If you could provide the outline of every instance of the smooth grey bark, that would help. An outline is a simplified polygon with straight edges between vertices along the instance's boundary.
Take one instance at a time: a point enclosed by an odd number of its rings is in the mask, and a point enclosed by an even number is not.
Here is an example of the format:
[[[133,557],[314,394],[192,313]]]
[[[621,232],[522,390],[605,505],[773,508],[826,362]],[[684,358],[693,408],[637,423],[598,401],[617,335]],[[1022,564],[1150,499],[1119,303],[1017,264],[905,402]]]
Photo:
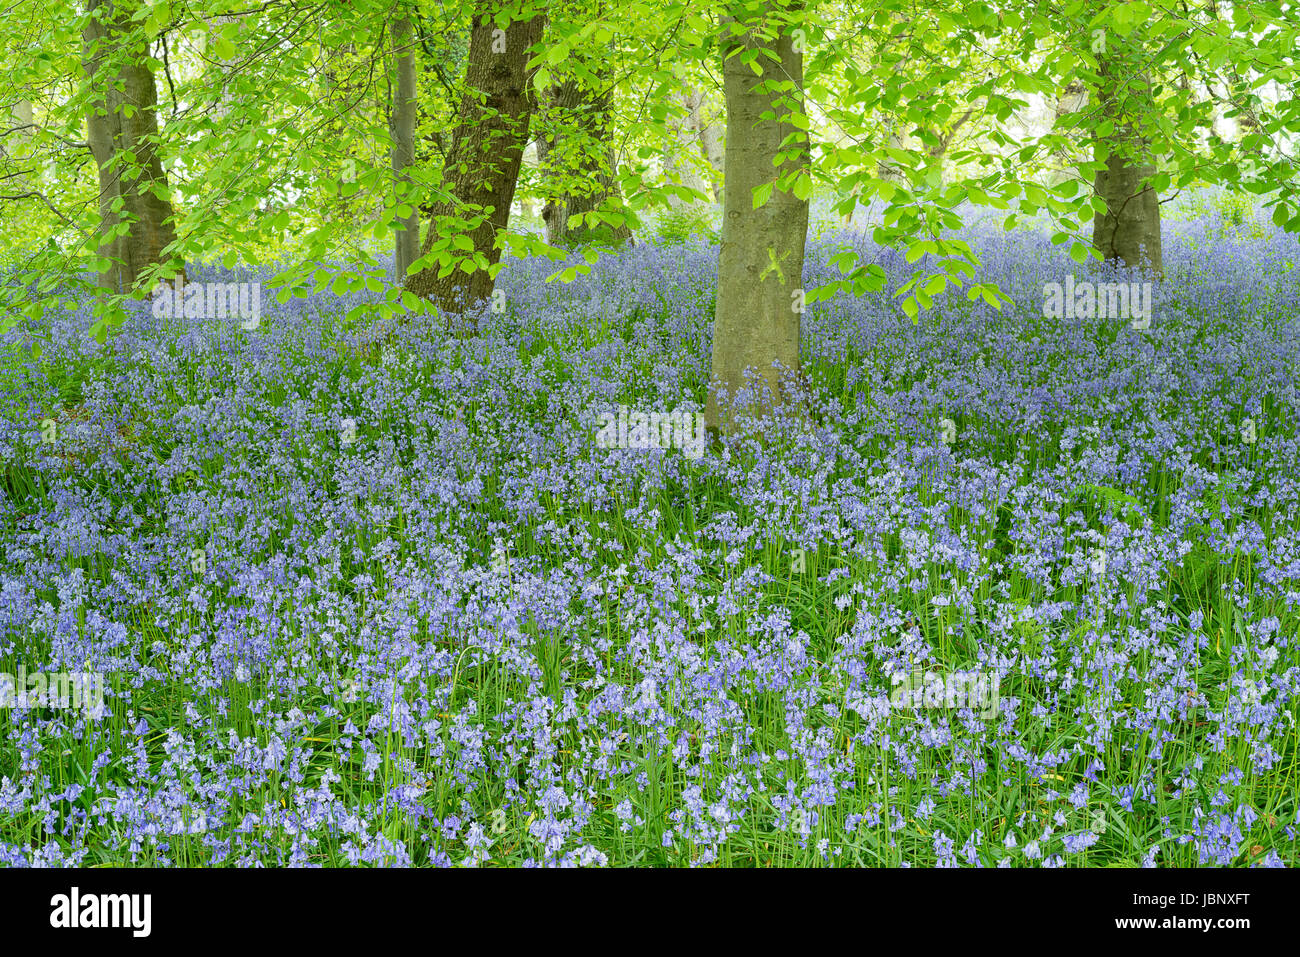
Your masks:
[[[1045,98],[1042,119],[1049,130],[1055,130],[1063,118],[1083,111],[1089,104],[1089,89],[1086,84],[1076,80],[1069,83],[1054,97]],[[1054,187],[1068,180],[1077,178],[1078,155],[1072,139],[1069,145],[1052,148],[1051,153],[1057,165],[1046,173],[1047,186]]]
[[[723,135],[723,119],[703,90],[688,88],[685,95],[685,103],[689,112],[687,122],[695,133],[700,150],[708,162],[711,171],[710,184],[715,201],[721,202],[725,170],[725,149]]]
[[[877,165],[877,178],[896,185],[908,186],[908,180],[904,171],[893,158],[883,158]],[[908,147],[907,138],[899,134],[896,129],[891,129],[887,135],[887,145],[892,148],[904,149]]]
[[[27,147],[33,132],[33,106],[31,100],[21,99],[9,105],[7,110],[0,107],[0,124],[4,125],[0,133],[0,159],[5,165],[0,171],[4,173],[9,187],[27,184],[29,174],[35,173],[36,169],[29,165],[18,165],[16,161],[27,159]],[[9,164],[15,164],[15,169],[8,169]],[[2,131],[9,131],[5,136]]]
[[[405,196],[402,187],[408,187],[411,182],[409,172],[415,164],[415,139],[417,100],[415,48],[411,21],[407,15],[394,20],[392,27],[392,37],[396,54],[396,80],[392,112],[392,170],[399,204],[405,200],[412,206],[411,216],[398,218],[395,236],[395,276],[398,283],[405,281],[408,267],[418,258],[419,213],[414,208],[414,198]]]
[[[31,100],[21,99],[12,104],[10,108],[10,127],[14,130],[10,135],[10,144],[24,145],[30,140],[33,130],[33,106]]]
[[[670,183],[687,187],[708,194],[710,190],[691,158],[698,150],[697,135],[692,123],[689,101],[685,105],[688,111],[685,117],[670,116],[667,122],[669,133],[664,145],[662,162],[665,179]],[[686,201],[673,194],[669,199],[669,205],[674,208],[686,205]]]
[[[809,168],[809,137],[792,124],[773,118],[804,109],[802,55],[794,49],[791,29],[780,24],[775,40],[759,40],[751,31],[736,38],[724,30],[724,84],[727,110],[726,175],[711,362],[710,388],[705,410],[706,426],[715,434],[734,431],[737,413],[756,413],[796,405],[782,378],[788,375],[801,378],[800,353],[801,314],[796,305],[801,291],[810,204],[791,193],[774,188],[766,204],[753,209],[753,191],[796,169]],[[778,61],[760,55],[754,62],[762,69],[758,76],[738,55],[728,56],[737,47],[756,49],[768,44]],[[793,91],[758,91],[760,82],[793,82]],[[747,369],[758,375],[757,390],[745,391]],[[766,11],[777,12],[780,0],[768,0]],[[726,403],[720,402],[719,389],[727,391]],[[775,162],[779,153],[785,154],[779,167]]]
[[[1107,210],[1094,215],[1093,241],[1107,261],[1118,260],[1128,267],[1140,267],[1157,275],[1163,274],[1160,206],[1158,194],[1146,182],[1157,172],[1150,144],[1139,128],[1140,119],[1156,109],[1149,76],[1131,66],[1138,58],[1127,53],[1140,52],[1140,41],[1125,45],[1113,41],[1107,51],[1099,56],[1100,82],[1094,93],[1102,118],[1113,122],[1113,133],[1094,142],[1094,159],[1106,165],[1095,174],[1094,193],[1106,203]]]
[[[98,286],[120,292],[132,292],[146,267],[162,262],[164,248],[176,240],[171,203],[156,193],[167,193],[167,179],[157,152],[158,130],[156,118],[157,96],[153,74],[145,61],[147,46],[137,38],[133,49],[125,49],[135,3],[87,0],[86,9],[91,15],[83,30],[83,65],[95,95],[88,109],[88,142],[99,171],[100,237],[104,237],[124,221],[130,225],[127,232],[99,247],[99,254],[114,263],[98,276]],[[107,68],[111,53],[113,62],[120,64],[115,74]],[[114,208],[121,199],[121,213]]]
[[[217,57],[214,62],[221,77],[221,88],[213,111],[217,121],[225,121],[229,119],[231,112],[230,82],[236,71],[237,60]],[[209,27],[211,32],[218,32],[231,23],[237,23],[243,30],[243,22],[241,18],[228,15],[220,15],[212,18]]]

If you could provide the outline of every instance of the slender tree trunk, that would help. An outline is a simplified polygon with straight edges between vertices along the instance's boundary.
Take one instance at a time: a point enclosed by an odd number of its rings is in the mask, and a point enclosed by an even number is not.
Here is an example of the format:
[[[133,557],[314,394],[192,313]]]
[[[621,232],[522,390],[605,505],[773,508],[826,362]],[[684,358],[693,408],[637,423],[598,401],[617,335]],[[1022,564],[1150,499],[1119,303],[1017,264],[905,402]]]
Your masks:
[[[699,150],[689,111],[685,118],[670,117],[668,123],[670,135],[664,145],[663,164],[665,179],[671,183],[707,193],[709,188],[690,158]],[[684,205],[686,201],[674,195],[669,197],[669,205],[675,209]],[[688,112],[691,105],[687,102]]]
[[[87,0],[87,11],[92,14],[83,31],[83,66],[97,95],[88,110],[88,141],[99,171],[100,236],[105,236],[125,220],[129,231],[100,247],[99,252],[114,263],[99,275],[98,286],[130,293],[145,268],[162,261],[164,248],[176,240],[171,203],[156,194],[167,192],[167,181],[156,150],[158,131],[156,118],[157,96],[153,75],[145,60],[145,43],[128,52],[115,76],[109,73],[105,65],[111,53],[121,49],[131,25],[132,3]],[[108,22],[99,19],[107,13],[113,18]],[[115,208],[119,199],[122,205],[121,213]]]
[[[685,97],[689,112],[688,123],[695,132],[700,149],[708,163],[711,171],[710,184],[716,202],[721,202],[725,170],[725,153],[722,118],[704,92],[698,89],[688,88]]]
[[[397,203],[407,202],[412,205],[412,214],[398,219],[398,227],[395,234],[395,280],[400,283],[405,280],[408,267],[418,257],[419,214],[414,210],[414,198],[406,195],[405,190],[410,184],[409,170],[414,166],[417,99],[415,49],[411,20],[405,15],[393,22],[392,36],[396,53],[396,83],[392,113],[392,165]]]
[[[543,223],[545,241],[554,247],[560,243],[564,217],[561,205],[553,198],[547,198],[543,204],[541,212]],[[551,163],[551,138],[545,131],[534,140],[539,172],[544,182]]]
[[[786,24],[768,22],[779,33],[775,40],[762,41],[750,33],[737,38],[725,32],[724,57],[739,44],[750,50],[766,44],[777,55],[777,63],[762,55],[754,61],[762,70],[759,76],[735,54],[723,61],[727,114],[726,171],[718,285],[714,319],[710,391],[705,410],[706,425],[715,433],[732,431],[736,412],[758,412],[793,402],[781,379],[789,373],[799,378],[802,277],[809,212],[808,200],[777,188],[759,209],[753,209],[753,190],[794,169],[808,170],[808,136],[794,125],[771,118],[803,110],[802,54],[794,49],[792,29]],[[756,91],[760,81],[793,81],[793,91]],[[761,377],[755,394],[741,396],[747,368]],[[765,10],[769,16],[783,8],[780,0],[768,0]],[[717,389],[725,389],[730,406],[721,405]],[[799,10],[797,1],[785,9]],[[774,160],[784,153],[780,166]]]
[[[520,179],[521,183],[525,181],[532,183],[535,190],[538,178],[539,168],[539,163],[538,159],[540,146],[536,139],[526,145],[522,157]],[[535,198],[519,195],[516,200],[519,204],[521,213],[524,217],[531,219],[539,214]]]
[[[216,67],[221,77],[221,87],[213,112],[217,120],[223,122],[229,119],[231,112],[231,97],[230,84],[236,72],[237,59],[218,58],[216,60]],[[225,26],[233,22],[238,23],[243,30],[243,22],[241,18],[227,15],[219,15],[210,20],[209,29],[212,34],[222,31]]]
[[[14,144],[21,146],[26,144],[31,138],[33,131],[33,106],[31,101],[26,99],[20,99],[13,103],[10,109],[10,121],[9,126],[15,130],[10,136],[10,147]]]
[[[884,158],[877,165],[877,178],[893,184],[906,186],[909,182],[905,172],[893,158]],[[901,149],[907,149],[907,142],[906,137],[902,135],[895,129],[891,129],[887,135],[887,145],[892,148]]]
[[[7,111],[0,107],[0,123],[4,123],[4,128],[14,130],[6,136],[0,134],[0,173],[5,175],[11,187],[21,186],[29,182],[29,175],[37,173],[36,168],[25,163],[29,160],[27,147],[33,132],[33,107],[30,100],[20,99],[12,104]],[[10,115],[5,118],[5,111]]]
[[[877,164],[877,178],[896,185],[907,187],[910,183],[905,171],[893,157],[884,156]],[[887,131],[887,146],[896,149],[908,149],[908,136],[895,125]],[[894,75],[901,73],[907,66],[911,59],[909,55],[893,66]],[[894,117],[889,118],[896,124],[901,124],[900,120]]]
[[[1102,117],[1114,123],[1112,135],[1096,140],[1093,158],[1106,166],[1095,174],[1094,193],[1106,203],[1107,211],[1094,214],[1093,241],[1107,261],[1117,259],[1127,266],[1143,268],[1158,275],[1163,273],[1160,208],[1158,194],[1144,183],[1157,172],[1149,141],[1141,132],[1137,123],[1156,109],[1149,76],[1135,68],[1136,56],[1130,55],[1141,50],[1137,30],[1126,44],[1113,39],[1107,51],[1099,55],[1101,82],[1095,93]]]
[[[466,88],[458,110],[456,137],[444,171],[444,184],[452,200],[436,204],[420,254],[425,257],[436,242],[462,230],[454,221],[467,218],[473,223],[468,234],[475,252],[494,267],[499,261],[532,114],[535,108],[531,72],[526,68],[529,48],[540,41],[545,17],[511,23],[502,31],[492,22],[499,3],[484,3],[473,21],[467,69]],[[481,266],[468,274],[450,263],[427,267],[405,279],[406,289],[434,301],[442,311],[461,312],[490,297],[495,283],[491,274]]]
[[[1082,111],[1088,105],[1090,95],[1088,85],[1076,80],[1067,84],[1055,97],[1045,98],[1043,120],[1048,130],[1053,130],[1063,117]],[[1072,148],[1058,148],[1052,149],[1052,155],[1059,165],[1048,171],[1046,184],[1054,188],[1067,180],[1077,178],[1077,156]]]

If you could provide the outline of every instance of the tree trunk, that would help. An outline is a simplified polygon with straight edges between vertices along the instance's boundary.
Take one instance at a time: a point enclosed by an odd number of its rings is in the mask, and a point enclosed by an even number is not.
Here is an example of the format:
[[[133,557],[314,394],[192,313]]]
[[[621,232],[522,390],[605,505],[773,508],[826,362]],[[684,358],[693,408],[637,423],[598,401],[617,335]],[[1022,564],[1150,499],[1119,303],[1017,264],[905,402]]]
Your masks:
[[[691,158],[698,150],[690,112],[683,118],[673,116],[669,118],[668,125],[671,135],[665,143],[663,155],[663,168],[665,179],[670,183],[687,187],[705,193],[709,192],[709,186],[704,181]],[[669,199],[669,205],[675,209],[685,205],[686,201],[673,194]],[[689,112],[690,104],[688,100],[686,104]]]
[[[722,117],[718,114],[703,91],[688,88],[685,98],[689,112],[688,123],[695,132],[700,149],[708,163],[711,171],[710,184],[715,201],[721,203],[725,168],[725,158]]]
[[[543,211],[548,244],[576,245],[596,241],[618,246],[632,242],[631,230],[626,223],[616,228],[605,223],[592,227],[575,218],[598,209],[622,206],[617,177],[617,160],[611,141],[611,95],[604,89],[591,89],[571,77],[551,88],[544,112],[545,126],[537,141],[539,164],[550,195]],[[604,71],[596,70],[596,84],[605,80]]]
[[[727,113],[726,172],[718,283],[713,332],[710,391],[705,410],[706,424],[713,433],[733,431],[736,412],[754,413],[793,403],[782,379],[787,373],[799,378],[802,275],[809,216],[809,201],[777,188],[759,209],[753,209],[753,190],[794,169],[809,169],[808,135],[793,124],[762,116],[765,112],[776,117],[803,110],[802,54],[795,50],[790,26],[777,22],[778,38],[764,42],[750,33],[738,38],[725,33],[724,56],[739,44],[750,50],[769,43],[779,62],[760,56],[755,62],[763,72],[758,76],[737,54],[723,61]],[[762,379],[753,395],[737,396],[745,383],[745,369],[753,369]],[[794,90],[757,92],[755,88],[762,81],[793,81]],[[770,15],[781,10],[780,0],[769,0],[764,9]],[[726,390],[730,407],[721,404],[718,388]],[[779,167],[774,163],[778,153],[785,154]],[[800,9],[793,2],[786,9]]]
[[[0,109],[0,122],[9,121],[4,124],[5,129],[14,131],[5,136],[0,134],[0,173],[9,181],[6,185],[12,187],[25,186],[29,181],[29,175],[38,173],[36,168],[23,162],[29,160],[27,148],[33,133],[33,106],[31,100],[21,99],[12,104],[7,111],[10,115],[6,118]]]
[[[410,183],[409,171],[414,165],[417,97],[415,51],[411,20],[403,15],[392,24],[392,35],[396,56],[396,85],[392,110],[392,167],[396,192],[395,198],[398,204],[406,202],[412,205],[412,215],[397,219],[398,227],[395,234],[395,276],[398,283],[405,281],[408,267],[418,256],[418,239],[419,225],[418,214],[414,209],[414,199],[405,192]]]
[[[20,99],[12,104],[10,111],[10,126],[15,130],[11,135],[10,145],[15,144],[23,146],[30,140],[33,133],[33,106],[31,101],[26,99]],[[1,148],[6,144],[0,143]]]
[[[1094,143],[1094,159],[1107,165],[1096,173],[1094,191],[1106,204],[1108,211],[1094,215],[1093,240],[1107,261],[1118,259],[1126,266],[1143,268],[1158,275],[1163,273],[1160,211],[1158,194],[1143,182],[1157,172],[1148,139],[1139,131],[1138,123],[1156,109],[1149,76],[1133,66],[1138,57],[1124,55],[1124,51],[1141,52],[1141,43],[1123,44],[1113,40],[1108,52],[1099,56],[1101,82],[1095,93],[1102,117],[1114,124],[1113,134]]]
[[[125,220],[130,230],[99,248],[99,253],[114,263],[98,277],[99,287],[131,293],[145,267],[162,262],[164,248],[176,240],[171,203],[155,194],[167,192],[167,181],[156,150],[158,131],[156,116],[157,97],[153,74],[145,61],[147,46],[137,39],[137,48],[128,51],[115,77],[103,67],[111,52],[120,50],[130,29],[134,4],[87,0],[87,11],[92,14],[83,31],[83,65],[96,96],[88,111],[88,141],[99,171],[100,236],[104,236]],[[113,18],[107,23],[99,19],[101,8]],[[118,198],[123,202],[121,214],[114,207]]]
[[[221,88],[213,110],[214,116],[219,122],[227,122],[231,114],[231,82],[236,73],[237,58],[228,58],[215,57],[216,67],[221,79]],[[240,18],[227,15],[219,15],[211,19],[209,26],[210,34],[218,33],[229,23],[238,23],[242,32],[244,21]],[[209,51],[209,56],[214,55]]]
[[[526,69],[529,48],[540,41],[545,17],[511,23],[499,32],[491,19],[501,4],[485,3],[474,19],[467,67],[466,88],[459,107],[455,140],[444,171],[444,183],[452,201],[436,203],[420,253],[427,256],[435,241],[462,232],[464,226],[456,220],[470,219],[468,234],[475,252],[493,266],[498,263],[534,106],[531,72]],[[435,302],[442,311],[461,312],[491,296],[494,283],[492,275],[481,266],[469,274],[449,265],[425,268],[405,279],[405,288]]]
[[[563,224],[560,205],[551,197],[544,202],[541,212],[543,223],[545,241],[550,245],[555,246],[559,244]],[[551,150],[550,138],[544,131],[534,142],[538,163],[539,176],[545,180],[545,171],[549,169]]]
[[[880,159],[877,165],[877,178],[895,185],[910,187],[910,182],[905,172],[895,159],[889,157]],[[907,137],[901,134],[895,129],[891,129],[887,135],[887,147],[898,149],[908,149]]]

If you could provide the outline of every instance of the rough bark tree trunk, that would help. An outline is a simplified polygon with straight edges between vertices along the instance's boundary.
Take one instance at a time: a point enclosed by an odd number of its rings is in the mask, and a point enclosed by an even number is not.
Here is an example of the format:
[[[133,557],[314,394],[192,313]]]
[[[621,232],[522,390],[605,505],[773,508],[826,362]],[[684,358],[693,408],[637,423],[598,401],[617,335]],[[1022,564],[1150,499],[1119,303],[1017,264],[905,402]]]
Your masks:
[[[763,117],[764,112],[778,117],[803,108],[802,54],[796,51],[791,28],[779,22],[776,40],[761,41],[751,32],[737,38],[725,33],[724,56],[740,44],[749,50],[766,44],[777,55],[777,63],[761,55],[755,62],[763,71],[758,75],[736,55],[724,60],[724,82],[727,108],[726,177],[711,364],[711,385],[705,411],[705,423],[713,434],[733,431],[737,412],[759,412],[793,404],[782,378],[786,375],[800,376],[801,294],[809,202],[776,188],[763,206],[753,209],[753,190],[794,169],[807,169],[809,161],[808,135],[793,124]],[[791,81],[794,90],[757,92],[756,87],[763,81]],[[739,396],[750,368],[761,378],[756,394]],[[770,15],[781,10],[781,0],[769,0],[765,8]],[[727,390],[728,405],[721,404],[717,389]],[[784,155],[779,166],[774,163],[779,153]],[[797,1],[786,8],[799,9]]]
[[[436,203],[420,253],[424,257],[439,238],[447,239],[441,221],[445,217],[467,218],[476,223],[468,233],[474,251],[492,265],[499,262],[502,250],[500,239],[506,229],[534,105],[531,73],[526,67],[529,48],[540,41],[545,21],[542,16],[509,24],[504,30],[497,30],[492,18],[500,3],[483,3],[472,25],[465,91],[458,109],[456,137],[444,171],[444,183],[451,200]],[[443,312],[462,312],[490,297],[495,281],[484,267],[467,274],[462,269],[430,266],[406,278],[405,288],[434,302]]]
[[[100,247],[99,252],[114,264],[99,275],[98,286],[122,292],[132,291],[145,267],[162,262],[164,248],[176,240],[171,203],[156,194],[167,190],[167,180],[156,149],[158,130],[156,118],[157,96],[153,74],[145,60],[148,51],[140,40],[137,48],[127,51],[115,76],[104,68],[111,52],[123,49],[135,3],[87,0],[86,11],[92,15],[83,31],[83,66],[97,95],[88,109],[88,141],[99,171],[100,236],[104,236],[124,221],[129,222],[129,231]],[[122,200],[121,214],[114,208],[118,199]]]

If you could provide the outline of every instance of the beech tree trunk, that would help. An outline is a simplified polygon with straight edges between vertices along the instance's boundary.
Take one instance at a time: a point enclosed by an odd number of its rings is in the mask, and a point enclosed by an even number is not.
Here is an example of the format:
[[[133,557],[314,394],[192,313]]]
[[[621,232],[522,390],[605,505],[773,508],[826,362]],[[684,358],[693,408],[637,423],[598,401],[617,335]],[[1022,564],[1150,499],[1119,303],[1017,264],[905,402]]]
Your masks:
[[[458,111],[455,139],[444,170],[444,186],[451,200],[435,203],[420,254],[428,255],[435,241],[462,231],[455,221],[467,219],[473,224],[468,233],[474,251],[493,266],[501,259],[501,239],[506,229],[535,102],[531,72],[526,69],[529,48],[540,41],[545,21],[543,16],[510,24],[499,32],[491,18],[501,4],[489,1],[475,17],[471,34],[465,89]],[[443,312],[462,312],[491,296],[495,280],[484,267],[467,274],[458,265],[429,266],[405,278],[405,288],[434,302]]]
[[[236,73],[237,58],[227,58],[215,57],[217,71],[221,77],[221,88],[213,112],[218,121],[226,121],[230,118],[232,98],[230,87],[231,81]],[[224,27],[231,23],[238,23],[242,31],[244,22],[241,18],[227,15],[218,15],[210,21],[209,29],[212,34],[222,31]],[[209,52],[208,57],[214,57],[213,53]]]
[[[910,186],[910,182],[904,171],[894,158],[883,158],[877,165],[877,178],[896,185]],[[899,133],[896,129],[891,129],[887,135],[887,145],[892,148],[904,149],[908,147],[907,138]]]
[[[1137,57],[1123,55],[1140,51],[1140,43],[1123,44],[1113,39],[1108,51],[1099,55],[1101,81],[1095,95],[1102,117],[1114,123],[1112,135],[1095,141],[1094,160],[1107,164],[1095,176],[1094,187],[1096,195],[1106,202],[1107,212],[1094,215],[1093,240],[1107,261],[1117,259],[1127,266],[1143,268],[1160,276],[1163,272],[1160,207],[1157,193],[1145,182],[1157,172],[1149,141],[1137,127],[1143,115],[1156,110],[1149,75],[1136,71]]]
[[[395,238],[395,276],[398,283],[405,281],[408,268],[418,256],[418,239],[419,225],[418,214],[414,208],[414,198],[407,196],[405,189],[410,183],[409,170],[414,166],[417,99],[415,49],[411,20],[407,15],[393,22],[392,35],[396,56],[396,81],[392,111],[392,167],[398,204],[405,201],[412,205],[412,215],[399,218]]]
[[[695,132],[699,147],[708,163],[712,173],[709,184],[716,202],[721,202],[725,168],[725,154],[722,119],[703,91],[691,88],[685,93],[685,101],[689,112],[688,123]]]
[[[670,136],[664,145],[663,158],[663,168],[665,179],[669,182],[706,193],[711,191],[690,158],[698,149],[691,116],[689,112],[685,118],[671,116],[668,121]],[[686,201],[672,194],[669,198],[669,205],[675,209],[684,205]],[[688,111],[691,105],[687,102]]]
[[[95,94],[88,111],[88,141],[99,172],[100,237],[104,237],[122,222],[130,224],[127,232],[99,247],[99,254],[111,260],[113,265],[99,274],[98,286],[120,292],[132,292],[144,268],[163,261],[163,249],[176,239],[172,204],[155,193],[167,191],[167,180],[158,155],[157,96],[153,74],[145,61],[148,46],[138,39],[132,49],[124,50],[136,2],[87,0],[86,9],[91,15],[83,31],[83,65]],[[111,58],[122,62],[115,75],[105,66]],[[114,208],[118,199],[122,201],[121,213]],[[111,56],[121,50],[124,57]]]
[[[736,413],[757,413],[793,403],[782,379],[787,374],[799,379],[802,276],[809,216],[809,201],[775,187],[765,205],[753,209],[753,191],[792,171],[809,169],[808,135],[793,124],[772,118],[803,110],[802,54],[794,49],[792,28],[771,15],[783,9],[799,10],[800,4],[769,0],[764,7],[768,27],[777,31],[776,39],[763,41],[750,32],[736,38],[724,30],[724,81],[727,113],[726,172],[717,297],[714,316],[710,390],[705,411],[706,426],[715,434],[733,431]],[[754,61],[763,71],[758,75],[732,51],[738,45],[751,50],[765,45],[777,55],[777,62],[761,55]],[[793,82],[793,90],[758,92],[760,82]],[[747,369],[758,374],[758,388],[749,394],[742,393]],[[721,403],[718,388],[727,391],[727,404]],[[780,166],[775,163],[778,154],[784,154]]]
[[[9,127],[15,131],[10,134],[9,144],[25,145],[30,139],[33,133],[33,106],[31,100],[21,99],[12,104],[10,110]],[[0,148],[4,148],[6,144],[0,142]]]
[[[17,192],[29,182],[29,176],[37,173],[36,167],[28,162],[27,147],[33,133],[33,106],[31,100],[21,99],[12,104],[7,111],[0,107],[0,124],[4,125],[0,133],[0,173],[4,178],[6,186]]]

